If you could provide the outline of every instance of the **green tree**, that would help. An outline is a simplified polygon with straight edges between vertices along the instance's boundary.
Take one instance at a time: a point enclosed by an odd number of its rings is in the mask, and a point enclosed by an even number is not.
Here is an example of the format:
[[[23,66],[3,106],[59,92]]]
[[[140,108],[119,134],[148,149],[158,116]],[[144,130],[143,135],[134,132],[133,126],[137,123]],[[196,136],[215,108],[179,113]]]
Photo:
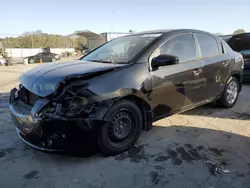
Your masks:
[[[245,33],[245,30],[243,29],[238,29],[233,32],[234,35],[237,34]]]
[[[32,32],[26,32],[24,33],[20,36],[15,38],[11,37],[8,37],[4,39],[0,39],[3,44],[5,48],[44,48],[48,47],[53,48],[64,48],[75,47],[75,44],[71,42],[69,37],[53,34],[46,34],[39,30]],[[79,44],[85,44],[87,43],[86,39],[79,39]]]

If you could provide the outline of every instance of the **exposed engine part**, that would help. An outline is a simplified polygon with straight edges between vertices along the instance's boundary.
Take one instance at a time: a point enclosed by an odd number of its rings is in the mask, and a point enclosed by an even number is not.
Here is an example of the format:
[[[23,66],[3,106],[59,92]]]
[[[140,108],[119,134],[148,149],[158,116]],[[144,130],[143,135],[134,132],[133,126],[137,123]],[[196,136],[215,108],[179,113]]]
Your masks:
[[[57,105],[56,103],[56,111],[55,109],[56,114],[60,115],[61,114],[62,104],[58,103]]]

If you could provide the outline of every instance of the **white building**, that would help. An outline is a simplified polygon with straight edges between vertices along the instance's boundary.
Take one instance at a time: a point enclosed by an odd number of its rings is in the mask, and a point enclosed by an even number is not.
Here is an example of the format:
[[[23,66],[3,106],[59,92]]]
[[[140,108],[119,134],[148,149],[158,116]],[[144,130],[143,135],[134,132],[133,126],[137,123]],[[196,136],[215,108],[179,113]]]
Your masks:
[[[116,38],[130,34],[131,33],[115,32],[107,32],[98,34],[90,31],[82,31],[84,32],[77,33],[77,35],[82,36],[87,38],[87,45],[89,50],[91,50],[111,40],[115,38]]]

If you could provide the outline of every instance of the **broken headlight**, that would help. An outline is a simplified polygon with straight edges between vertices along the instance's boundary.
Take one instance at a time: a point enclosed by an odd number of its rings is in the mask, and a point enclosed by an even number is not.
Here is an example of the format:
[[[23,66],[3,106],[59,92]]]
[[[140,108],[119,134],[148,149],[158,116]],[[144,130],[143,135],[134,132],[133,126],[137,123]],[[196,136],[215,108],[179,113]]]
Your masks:
[[[77,96],[73,97],[73,98],[71,102],[69,107],[73,107],[74,108],[80,106],[86,105],[87,103],[87,99],[84,97],[80,96]]]

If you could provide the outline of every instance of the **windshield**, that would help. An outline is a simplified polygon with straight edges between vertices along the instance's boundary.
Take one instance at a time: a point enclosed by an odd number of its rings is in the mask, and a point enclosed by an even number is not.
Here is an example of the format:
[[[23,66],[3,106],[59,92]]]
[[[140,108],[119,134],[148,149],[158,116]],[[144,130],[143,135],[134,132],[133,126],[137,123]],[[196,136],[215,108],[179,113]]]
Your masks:
[[[98,62],[111,63],[127,63],[133,59],[138,53],[155,39],[161,35],[162,34],[142,34],[140,35],[132,35],[119,38],[118,38],[107,43],[102,46],[94,51],[83,58],[81,60]]]

